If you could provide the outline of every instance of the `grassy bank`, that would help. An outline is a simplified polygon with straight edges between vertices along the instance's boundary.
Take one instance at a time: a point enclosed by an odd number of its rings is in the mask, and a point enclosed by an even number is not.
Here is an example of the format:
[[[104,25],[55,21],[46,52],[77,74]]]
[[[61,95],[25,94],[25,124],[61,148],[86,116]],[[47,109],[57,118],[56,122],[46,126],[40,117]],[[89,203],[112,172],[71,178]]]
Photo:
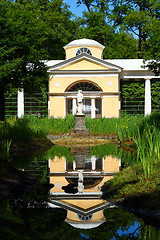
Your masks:
[[[124,206],[129,205],[135,208],[143,209],[145,208],[153,210],[160,210],[159,200],[160,198],[160,162],[156,164],[156,166],[155,170],[152,174],[152,178],[146,179],[144,174],[143,165],[140,163],[133,165],[135,166],[129,167],[120,172],[116,174],[114,178],[105,183],[104,187],[103,188],[104,195],[102,196],[106,199],[111,200],[118,200],[124,198],[123,203]]]

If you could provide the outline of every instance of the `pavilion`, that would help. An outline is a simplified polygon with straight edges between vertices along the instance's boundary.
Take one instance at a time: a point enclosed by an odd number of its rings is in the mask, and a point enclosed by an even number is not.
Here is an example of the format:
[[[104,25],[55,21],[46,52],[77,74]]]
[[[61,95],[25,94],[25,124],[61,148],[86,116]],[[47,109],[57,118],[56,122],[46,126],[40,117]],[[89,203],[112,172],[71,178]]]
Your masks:
[[[83,101],[83,112],[88,116],[92,118],[97,118],[104,117],[108,118],[115,117],[120,117],[120,111],[121,107],[120,98],[120,81],[132,80],[145,81],[145,115],[150,114],[151,112],[151,79],[155,78],[154,73],[143,67],[143,59],[116,59],[106,60],[102,58],[102,54],[104,46],[94,40],[86,39],[79,39],[71,42],[64,47],[66,55],[66,60],[52,60],[47,62],[48,70],[50,77],[49,81],[48,104],[48,111],[49,117],[53,116],[56,118],[60,117],[64,118],[68,114],[75,114],[77,105],[77,94],[78,90],[82,90],[84,98]]]

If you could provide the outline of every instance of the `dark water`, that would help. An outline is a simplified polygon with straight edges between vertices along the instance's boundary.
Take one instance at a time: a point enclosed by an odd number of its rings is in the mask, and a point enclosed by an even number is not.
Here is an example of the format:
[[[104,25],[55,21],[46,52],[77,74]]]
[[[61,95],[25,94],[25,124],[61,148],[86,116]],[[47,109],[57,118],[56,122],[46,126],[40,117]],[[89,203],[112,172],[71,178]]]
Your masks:
[[[45,240],[56,239],[105,239],[109,240],[128,239],[160,240],[160,227],[157,222],[150,219],[141,220],[143,219],[119,208],[101,198],[102,195],[101,188],[105,182],[113,177],[115,173],[119,171],[123,168],[134,163],[136,157],[135,153],[122,151],[117,145],[110,144],[91,147],[80,148],[74,147],[70,148],[58,146],[55,146],[51,149],[43,153],[29,155],[13,158],[12,162],[16,168],[23,170],[27,174],[34,176],[35,181],[29,187],[25,187],[23,194],[21,193],[4,200],[0,207],[0,219],[1,233],[0,240],[21,239],[25,240],[34,239],[41,239]]]

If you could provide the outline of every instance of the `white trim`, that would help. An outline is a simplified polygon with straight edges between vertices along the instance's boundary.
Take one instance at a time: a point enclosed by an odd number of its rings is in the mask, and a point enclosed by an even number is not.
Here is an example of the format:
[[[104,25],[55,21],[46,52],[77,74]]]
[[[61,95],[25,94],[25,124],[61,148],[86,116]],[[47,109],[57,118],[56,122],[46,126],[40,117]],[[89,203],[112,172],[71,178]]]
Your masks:
[[[69,59],[65,60],[62,62],[58,64],[52,65],[54,66],[49,67],[48,72],[54,72],[54,70],[57,70],[61,68],[71,64],[74,63],[78,62],[82,60],[88,60],[93,62],[94,63],[98,63],[98,64],[107,68],[109,68],[109,72],[110,71],[116,71],[120,72],[124,69],[121,67],[116,65],[109,62],[105,61],[102,59],[89,55],[85,53],[82,53],[82,54],[75,57],[73,57]],[[64,70],[60,70],[61,72],[66,71]],[[103,69],[107,71],[108,69]]]
[[[57,78],[85,78],[85,79],[89,77],[96,77],[94,78],[99,77],[117,77],[119,73],[118,72],[116,73],[108,73],[110,72],[106,73],[102,73],[98,72],[100,73],[83,73],[85,74],[80,73],[74,74],[76,73],[71,74],[71,73],[66,74],[68,73],[61,74],[60,72],[60,74],[50,75],[50,78],[54,78],[52,77]]]
[[[92,195],[96,196],[99,195],[97,196],[102,195],[102,194],[101,190],[100,192],[87,192],[85,191],[81,193],[75,193],[74,196],[79,196],[88,195],[88,196]],[[72,193],[70,194],[63,192],[50,192],[50,193],[53,197],[55,195],[56,196],[67,195],[69,198],[70,195],[74,195]]]
[[[142,71],[124,71],[121,75],[120,74],[121,78],[126,79],[133,79],[131,78],[135,79],[139,79],[152,78],[156,78],[156,77],[153,72],[151,72],[144,70],[140,70]]]
[[[92,98],[90,99],[94,98],[98,98],[102,96],[99,95],[93,95],[95,96],[91,95],[92,96],[88,95],[83,95],[84,98]],[[73,95],[67,95],[66,98],[73,98],[73,99],[77,97],[77,95],[75,94]]]
[[[65,98],[65,96],[50,96],[48,97],[60,98]]]
[[[117,95],[103,95],[103,97],[120,97]]]

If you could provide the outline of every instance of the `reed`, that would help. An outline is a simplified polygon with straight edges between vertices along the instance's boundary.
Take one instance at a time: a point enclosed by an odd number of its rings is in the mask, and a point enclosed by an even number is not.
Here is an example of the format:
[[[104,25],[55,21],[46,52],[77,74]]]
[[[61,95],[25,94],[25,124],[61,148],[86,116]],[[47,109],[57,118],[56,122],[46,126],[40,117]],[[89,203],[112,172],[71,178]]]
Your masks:
[[[138,162],[140,160],[143,166],[144,175],[145,179],[147,179],[151,178],[154,172],[156,171],[157,163],[160,162],[160,122],[159,124],[160,118],[160,114],[154,113],[144,118],[142,123],[138,131],[137,137],[133,138],[137,146],[137,158]]]
[[[119,140],[122,141],[129,139],[132,139],[132,137],[136,137],[138,133],[138,130],[140,126],[143,119],[142,117],[125,117],[123,118],[110,118],[92,119],[86,118],[86,127],[90,129],[90,133],[92,134],[99,135],[107,135],[109,136],[118,135]]]

